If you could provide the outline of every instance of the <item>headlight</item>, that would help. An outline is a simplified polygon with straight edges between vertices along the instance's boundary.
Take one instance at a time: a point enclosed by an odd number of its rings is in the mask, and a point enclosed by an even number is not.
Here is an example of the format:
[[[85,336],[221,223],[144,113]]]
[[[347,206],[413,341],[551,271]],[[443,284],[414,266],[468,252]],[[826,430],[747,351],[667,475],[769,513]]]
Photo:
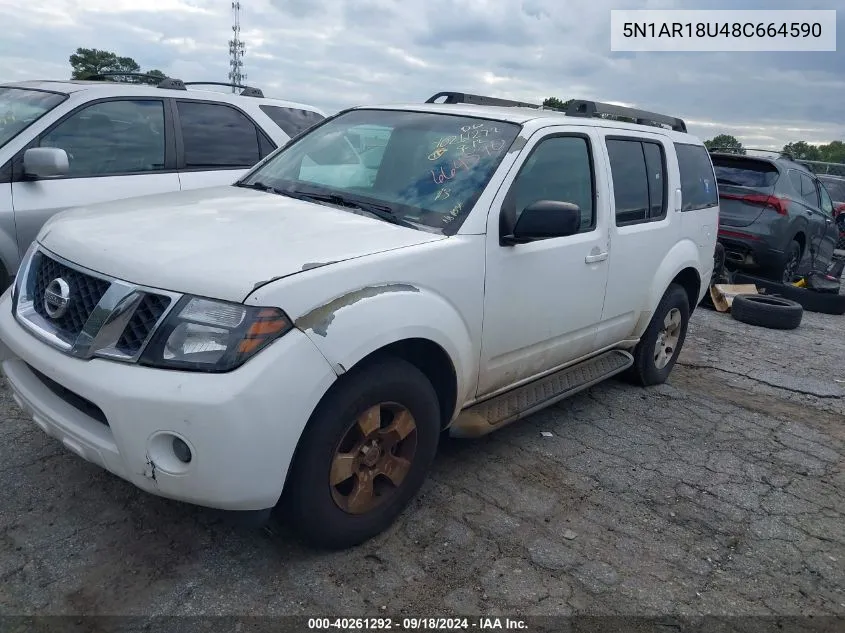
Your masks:
[[[139,360],[141,364],[154,367],[210,372],[225,372],[237,368],[273,341],[292,329],[292,324],[286,315],[277,308],[263,308],[193,297],[185,297],[179,302],[154,335]]]

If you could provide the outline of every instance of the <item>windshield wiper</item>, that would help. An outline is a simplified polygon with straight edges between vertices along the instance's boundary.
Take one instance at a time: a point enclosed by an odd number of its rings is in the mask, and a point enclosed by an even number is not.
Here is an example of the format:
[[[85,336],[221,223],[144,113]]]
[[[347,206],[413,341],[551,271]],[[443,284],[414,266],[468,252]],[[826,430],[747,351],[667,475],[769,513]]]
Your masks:
[[[416,228],[415,224],[398,216],[389,205],[376,203],[334,193],[308,192],[297,190],[288,190],[280,193],[301,199],[328,203],[351,208],[358,209],[390,223],[411,228]]]
[[[234,186],[253,189],[261,191],[268,192],[280,195],[284,195],[283,191],[259,181],[251,183],[241,182],[236,182]]]

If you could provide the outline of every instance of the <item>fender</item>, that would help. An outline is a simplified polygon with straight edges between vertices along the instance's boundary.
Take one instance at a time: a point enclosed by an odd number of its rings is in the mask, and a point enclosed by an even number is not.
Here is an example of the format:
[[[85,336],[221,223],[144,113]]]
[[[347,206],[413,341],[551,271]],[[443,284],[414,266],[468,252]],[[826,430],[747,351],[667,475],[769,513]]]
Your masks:
[[[341,375],[370,354],[392,343],[413,338],[427,339],[440,346],[451,359],[457,378],[457,409],[472,394],[477,378],[477,363],[478,353],[468,326],[457,310],[443,297],[431,289],[408,283],[386,283],[360,287],[313,308],[294,319],[294,325],[308,336],[333,367],[337,375]]]
[[[665,256],[656,272],[641,309],[641,313],[634,332],[633,336],[637,338],[641,337],[645,331],[660,300],[673,279],[685,268],[692,268],[698,273],[700,282],[702,276],[699,249],[695,242],[690,239],[683,239],[674,245]],[[701,287],[696,302],[701,299]]]

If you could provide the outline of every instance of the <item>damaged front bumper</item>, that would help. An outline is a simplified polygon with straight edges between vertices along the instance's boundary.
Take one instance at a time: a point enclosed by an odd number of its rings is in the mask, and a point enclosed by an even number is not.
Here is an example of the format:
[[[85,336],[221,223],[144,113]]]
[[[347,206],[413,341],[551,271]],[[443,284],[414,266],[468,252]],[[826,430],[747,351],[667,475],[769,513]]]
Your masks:
[[[70,357],[31,336],[12,316],[10,291],[0,297],[0,361],[17,404],[29,413],[40,429],[60,441],[68,450],[149,492],[164,497],[225,510],[263,510],[277,504],[296,444],[315,406],[336,377],[327,361],[303,332],[294,329],[235,371],[220,375],[149,368],[97,358],[86,360]]]

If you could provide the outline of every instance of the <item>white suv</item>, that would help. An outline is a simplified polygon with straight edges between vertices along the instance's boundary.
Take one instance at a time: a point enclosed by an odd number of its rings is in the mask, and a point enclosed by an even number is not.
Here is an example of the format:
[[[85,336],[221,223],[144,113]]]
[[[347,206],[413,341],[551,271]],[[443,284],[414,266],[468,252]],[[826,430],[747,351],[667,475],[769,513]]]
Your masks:
[[[385,529],[421,487],[443,431],[477,438],[623,371],[645,386],[665,382],[682,347],[690,314],[709,288],[720,208],[709,154],[679,119],[591,102],[573,102],[567,114],[450,92],[448,100],[462,102],[355,108],[330,117],[251,170],[234,186],[127,200],[69,212],[49,220],[26,255],[16,285],[0,299],[1,364],[16,399],[40,428],[78,455],[157,495],[222,509],[252,511],[277,507],[307,541],[340,548],[361,542]]]
[[[299,133],[326,117],[312,106],[265,98],[259,89],[239,86],[237,95],[191,89],[195,85],[228,85],[215,83],[187,82],[166,78],[156,85],[119,83],[112,81],[32,81],[0,85],[0,291],[6,288],[23,254],[46,219],[63,208],[136,196],[230,184],[261,159]]]

